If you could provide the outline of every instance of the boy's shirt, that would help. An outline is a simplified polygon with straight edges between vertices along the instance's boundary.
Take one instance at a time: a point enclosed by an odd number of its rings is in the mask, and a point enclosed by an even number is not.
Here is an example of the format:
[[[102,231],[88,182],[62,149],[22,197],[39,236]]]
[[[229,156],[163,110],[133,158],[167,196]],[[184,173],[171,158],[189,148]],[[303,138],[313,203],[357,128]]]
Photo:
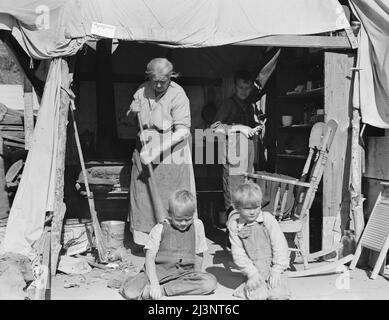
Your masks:
[[[254,223],[263,222],[265,227],[268,231],[270,237],[272,252],[272,270],[278,272],[282,272],[287,269],[289,265],[288,246],[284,235],[276,219],[268,212],[261,212]],[[234,263],[238,266],[242,273],[249,277],[256,273],[257,270],[252,260],[248,256],[245,250],[242,242],[238,235],[238,233],[244,225],[244,221],[240,218],[234,218],[228,223],[228,227],[230,234],[231,249],[233,257]],[[232,211],[231,216],[235,213]]]
[[[206,239],[205,235],[204,226],[201,220],[195,218],[193,222],[195,230],[195,253],[198,254],[203,253],[208,250]],[[163,227],[163,223],[159,223],[153,227],[149,234],[148,240],[146,243],[144,248],[145,250],[150,249],[154,250],[157,252],[159,249]],[[166,219],[166,221],[170,224],[169,220]]]

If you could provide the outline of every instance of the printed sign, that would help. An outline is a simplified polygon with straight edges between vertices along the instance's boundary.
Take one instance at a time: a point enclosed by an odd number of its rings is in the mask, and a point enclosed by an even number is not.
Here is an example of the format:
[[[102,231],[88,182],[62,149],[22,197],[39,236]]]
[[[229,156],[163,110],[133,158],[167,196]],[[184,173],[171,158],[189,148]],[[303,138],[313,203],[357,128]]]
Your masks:
[[[115,26],[101,23],[96,22],[92,22],[91,33],[91,34],[99,36],[106,38],[114,38],[115,34],[116,28]]]

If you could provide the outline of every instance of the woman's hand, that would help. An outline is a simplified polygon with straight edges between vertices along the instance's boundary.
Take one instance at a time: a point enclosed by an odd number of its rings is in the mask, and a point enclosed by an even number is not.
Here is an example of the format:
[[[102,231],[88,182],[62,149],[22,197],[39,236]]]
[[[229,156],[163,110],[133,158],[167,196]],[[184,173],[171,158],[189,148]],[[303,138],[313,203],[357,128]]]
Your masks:
[[[160,136],[155,130],[146,129],[145,128],[139,137],[142,142],[143,147],[142,148],[140,152],[140,158],[142,162],[146,165],[154,161],[159,156],[162,151],[162,147],[163,141]]]
[[[235,125],[232,127],[236,128],[237,133],[238,132],[241,132],[243,134],[248,138],[249,138],[253,137],[256,133],[257,131],[254,129],[248,126],[244,125]]]
[[[248,291],[252,291],[260,287],[261,283],[261,278],[258,272],[255,273],[255,274],[248,278],[247,282],[246,283],[247,289]]]
[[[152,162],[159,157],[159,156],[161,152],[160,147],[151,143],[147,143],[141,150],[140,155],[141,162],[146,165],[150,164]]]
[[[136,101],[132,101],[134,102],[130,105],[129,112],[137,113],[140,112],[141,106],[142,105],[138,102]]]
[[[161,299],[163,295],[162,294],[162,290],[159,284],[157,283],[155,284],[150,284],[150,295],[151,299],[156,300],[157,300]]]

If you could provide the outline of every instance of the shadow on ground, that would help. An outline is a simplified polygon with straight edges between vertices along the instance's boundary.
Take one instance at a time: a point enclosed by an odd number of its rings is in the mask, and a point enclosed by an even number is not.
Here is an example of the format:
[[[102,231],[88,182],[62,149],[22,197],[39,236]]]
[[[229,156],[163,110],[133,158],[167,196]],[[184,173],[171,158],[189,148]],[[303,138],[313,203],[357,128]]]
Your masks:
[[[206,268],[206,272],[213,274],[216,278],[219,284],[227,288],[231,289],[235,289],[242,283],[244,279],[243,277],[239,272],[224,268],[225,267],[219,267],[214,266]]]

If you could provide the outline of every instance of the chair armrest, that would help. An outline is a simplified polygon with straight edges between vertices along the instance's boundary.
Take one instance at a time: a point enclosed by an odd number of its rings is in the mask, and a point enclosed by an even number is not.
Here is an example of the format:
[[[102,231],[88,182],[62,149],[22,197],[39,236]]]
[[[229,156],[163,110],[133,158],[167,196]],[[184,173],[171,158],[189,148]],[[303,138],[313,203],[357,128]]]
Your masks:
[[[283,183],[293,185],[304,187],[308,188],[311,187],[311,184],[306,182],[302,182],[297,179],[289,179],[281,178],[270,176],[265,175],[261,174],[243,173],[244,176],[248,178],[252,178],[265,180],[270,181]]]

